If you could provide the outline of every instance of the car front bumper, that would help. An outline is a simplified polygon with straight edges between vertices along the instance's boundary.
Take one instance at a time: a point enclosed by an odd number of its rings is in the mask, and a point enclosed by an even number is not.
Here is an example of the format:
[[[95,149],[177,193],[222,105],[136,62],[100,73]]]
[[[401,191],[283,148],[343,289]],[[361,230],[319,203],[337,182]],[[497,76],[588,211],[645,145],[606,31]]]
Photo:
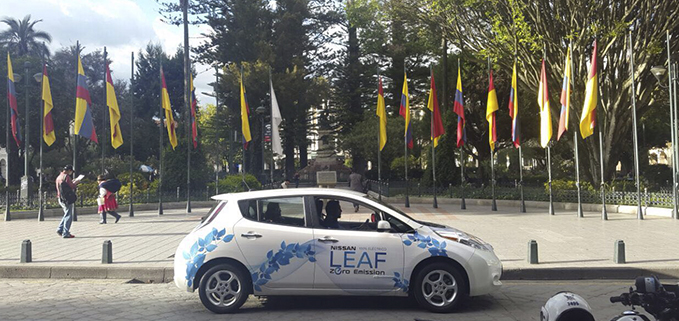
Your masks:
[[[503,271],[503,267],[501,262],[493,251],[476,250],[467,263],[469,267],[467,270],[470,283],[470,296],[475,296],[487,294],[496,291],[502,286],[502,282],[500,281]]]

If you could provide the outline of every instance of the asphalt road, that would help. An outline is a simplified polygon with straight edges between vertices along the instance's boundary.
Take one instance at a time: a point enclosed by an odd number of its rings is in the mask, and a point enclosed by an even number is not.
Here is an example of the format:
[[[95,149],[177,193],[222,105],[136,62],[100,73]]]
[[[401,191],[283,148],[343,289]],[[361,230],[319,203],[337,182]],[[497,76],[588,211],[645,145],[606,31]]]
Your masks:
[[[458,312],[449,314],[433,314],[421,309],[407,298],[319,297],[288,297],[261,299],[251,297],[236,315],[215,315],[203,307],[196,293],[182,292],[172,284],[132,284],[117,280],[56,280],[0,279],[0,320],[212,320],[323,320],[471,320],[538,320],[540,308],[549,297],[559,291],[566,290],[573,291],[585,297],[593,308],[597,320],[609,320],[626,309],[622,305],[609,303],[608,298],[626,291],[633,281],[542,281],[506,281],[504,286],[499,292],[471,299],[467,307]]]

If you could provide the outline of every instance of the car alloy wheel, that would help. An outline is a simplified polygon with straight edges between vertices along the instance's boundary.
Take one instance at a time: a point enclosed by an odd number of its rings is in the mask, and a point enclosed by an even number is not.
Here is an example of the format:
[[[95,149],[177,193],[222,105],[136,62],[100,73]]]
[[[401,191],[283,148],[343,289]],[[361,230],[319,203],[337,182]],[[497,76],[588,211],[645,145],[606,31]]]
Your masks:
[[[415,277],[415,283],[413,289],[413,293],[418,303],[421,306],[433,312],[443,313],[452,311],[459,307],[460,303],[468,297],[468,293],[466,280],[462,275],[452,264],[446,263],[433,263],[420,270]]]
[[[244,283],[248,281],[241,270],[231,264],[227,264],[218,265],[208,270],[201,279],[199,290],[199,294],[202,302],[206,308],[216,313],[228,313],[236,311],[247,299],[250,292],[250,283]]]

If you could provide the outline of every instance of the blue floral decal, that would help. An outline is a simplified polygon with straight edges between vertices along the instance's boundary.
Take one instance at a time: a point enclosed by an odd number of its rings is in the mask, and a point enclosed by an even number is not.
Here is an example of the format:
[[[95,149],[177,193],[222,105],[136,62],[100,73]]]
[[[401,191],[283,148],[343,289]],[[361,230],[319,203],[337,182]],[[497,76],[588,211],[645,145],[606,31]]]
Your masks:
[[[206,254],[213,251],[217,248],[217,244],[221,241],[222,242],[227,243],[233,240],[234,236],[233,234],[226,234],[226,229],[218,230],[214,227],[211,232],[207,234],[204,238],[200,238],[191,246],[190,250],[183,253],[183,256],[186,261],[187,268],[186,271],[186,277],[189,287],[193,286],[195,275],[199,268],[203,265]]]
[[[419,248],[426,249],[430,252],[431,256],[443,256],[447,257],[446,249],[446,242],[444,241],[439,242],[437,239],[432,238],[429,236],[423,236],[416,232],[413,234],[407,234],[408,239],[404,240],[403,242],[406,246],[410,246],[416,243]]]
[[[408,292],[409,286],[409,282],[407,279],[403,279],[403,277],[398,272],[394,272],[394,277],[391,279],[395,282],[394,287],[401,289],[404,292]]]
[[[297,258],[301,259],[306,258],[310,262],[316,262],[315,253],[311,247],[311,243],[307,244],[292,243],[286,244],[284,240],[281,244],[281,248],[275,253],[271,249],[267,254],[267,260],[260,265],[259,269],[252,273],[253,286],[256,291],[262,291],[261,286],[267,283],[271,278],[271,274],[279,271],[281,266],[290,264],[291,259]]]

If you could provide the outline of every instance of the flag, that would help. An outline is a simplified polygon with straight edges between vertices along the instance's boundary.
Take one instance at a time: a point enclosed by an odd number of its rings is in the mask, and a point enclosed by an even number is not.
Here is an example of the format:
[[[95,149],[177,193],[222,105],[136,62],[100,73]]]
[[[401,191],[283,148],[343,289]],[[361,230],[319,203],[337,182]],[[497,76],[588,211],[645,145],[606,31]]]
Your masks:
[[[540,108],[540,143],[543,148],[547,147],[551,139],[552,135],[552,127],[551,116],[548,93],[548,88],[546,72],[546,68],[544,58],[542,64],[540,80],[539,84],[538,97],[538,104]]]
[[[412,133],[410,112],[409,105],[409,100],[407,82],[407,75],[404,70],[404,82],[402,91],[402,95],[399,113],[405,120],[405,132],[404,137],[406,142],[409,149],[413,149],[413,140]]]
[[[496,91],[494,87],[493,82],[492,69],[489,75],[489,89],[487,101],[486,118],[488,122],[489,126],[489,143],[491,150],[491,152],[494,151],[496,140],[497,142],[496,119],[496,112],[499,108],[498,109],[498,104]]]
[[[270,80],[271,101],[272,115],[272,149],[274,153],[279,155],[283,155],[283,150],[279,131],[279,127],[282,122],[282,118],[273,86],[271,78]]]
[[[569,45],[564,68],[564,76],[562,86],[562,90],[560,102],[561,102],[561,108],[559,120],[559,124],[557,138],[557,142],[562,135],[567,129],[569,119],[570,99],[570,88],[571,72],[570,51],[571,47]]]
[[[92,116],[92,104],[87,85],[87,81],[79,54],[78,57],[78,68],[77,83],[76,100],[75,123],[75,134],[89,139],[97,143],[98,142]]]
[[[161,80],[162,84],[161,97],[161,104],[165,114],[165,120],[168,133],[169,140],[171,145],[174,150],[177,145],[177,139],[175,130],[176,125],[174,120],[173,113],[170,101],[163,70],[161,65]]]
[[[16,94],[14,80],[13,71],[10,56],[8,52],[7,58],[8,80],[7,91],[7,95],[9,103],[11,118],[11,128],[14,139],[18,147],[20,147],[22,139],[21,134],[21,130],[19,121],[18,116],[18,110],[16,98]]]
[[[249,118],[248,120],[249,112],[249,106],[248,106],[246,94],[242,79],[242,75],[241,73],[240,86],[241,113],[242,136],[243,146],[247,150],[248,144],[251,140],[251,135],[249,125]]]
[[[428,101],[427,108],[432,112],[431,121],[431,139],[433,142],[435,148],[437,145],[441,135],[445,134],[445,130],[443,126],[438,103],[435,84],[433,70],[430,73],[430,89],[430,93]]]
[[[458,74],[454,105],[453,110],[457,114],[458,118],[457,123],[457,147],[461,147],[467,140],[466,133],[464,109],[463,96],[463,91],[462,87],[460,66],[458,64]]]
[[[381,75],[378,80],[378,93],[377,108],[376,113],[379,118],[379,150],[382,151],[387,141],[387,128],[386,130],[387,122],[387,117],[383,89]]]
[[[42,99],[44,103],[43,115],[42,119],[43,123],[43,138],[45,143],[50,146],[54,143],[56,139],[52,115],[53,104],[48,75],[47,74],[46,65],[43,66],[42,89]]]
[[[520,127],[518,109],[517,81],[517,77],[516,60],[513,66],[509,103],[509,113],[512,120],[512,142],[515,148],[518,148],[520,145]]]
[[[580,124],[580,132],[583,139],[593,134],[593,131],[596,124],[597,89],[598,91],[597,84],[597,43],[595,39],[590,68],[590,72],[586,86],[586,90],[584,104]]]
[[[108,63],[107,62],[106,69],[106,96],[107,104],[109,112],[109,117],[111,137],[111,144],[114,149],[116,149],[123,144],[123,140],[119,123],[121,116],[117,101]]]
[[[197,134],[198,136],[197,130],[196,113],[197,101],[195,93],[195,88],[193,84],[193,77],[191,74],[190,81],[191,104],[190,118],[190,122],[192,131],[192,137],[193,147],[197,149]]]

